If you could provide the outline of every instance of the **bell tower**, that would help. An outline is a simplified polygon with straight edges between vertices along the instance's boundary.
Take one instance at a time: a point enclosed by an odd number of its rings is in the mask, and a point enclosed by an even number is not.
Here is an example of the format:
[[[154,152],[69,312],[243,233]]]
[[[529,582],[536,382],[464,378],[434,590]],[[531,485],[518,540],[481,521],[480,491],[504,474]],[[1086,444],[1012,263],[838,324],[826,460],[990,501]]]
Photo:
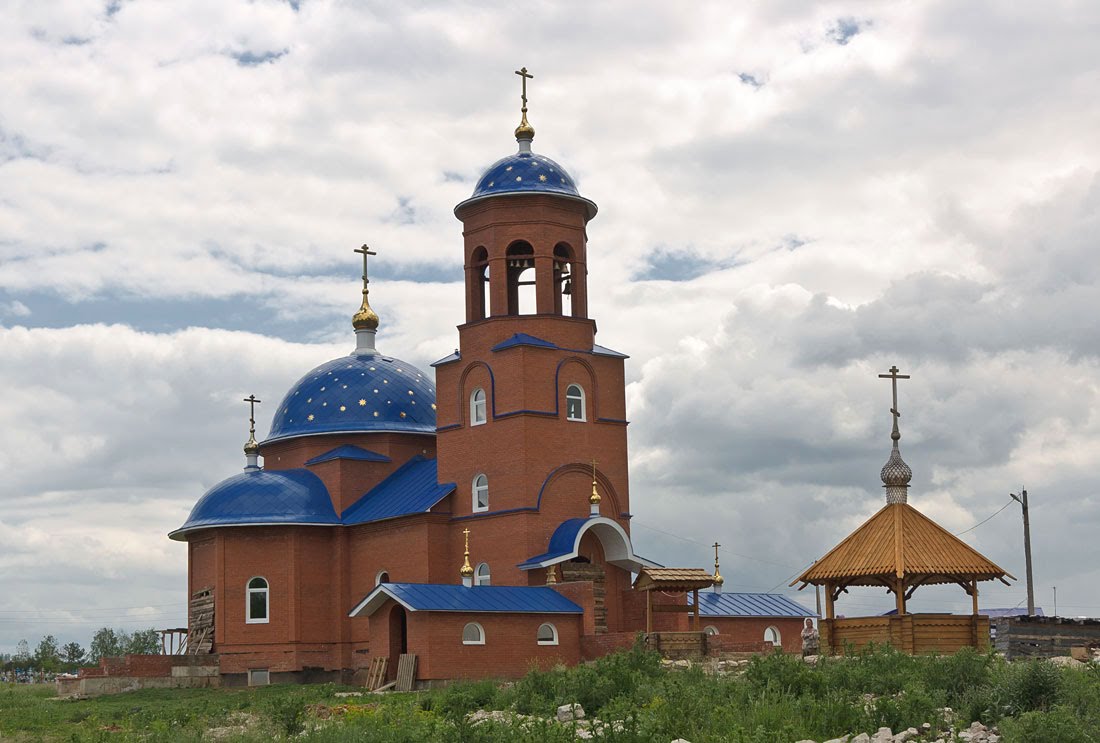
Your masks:
[[[470,196],[454,209],[463,226],[466,314],[455,353],[436,362],[438,473],[440,482],[456,482],[452,518],[477,536],[480,557],[490,561],[493,584],[541,584],[554,576],[544,560],[535,566],[529,559],[547,552],[551,536],[570,519],[590,519],[628,544],[629,518],[624,363],[626,356],[595,344],[596,323],[588,317],[587,226],[598,210],[594,202],[580,195],[570,175],[556,161],[532,151],[534,129],[527,120],[526,82],[532,77],[525,68],[517,72],[524,84],[521,122],[515,131],[517,151],[488,167]],[[593,533],[576,537],[584,560],[603,562],[605,549]],[[617,545],[606,549],[619,557],[630,548]],[[461,539],[450,546],[457,559],[461,560]],[[608,589],[622,581],[608,572]],[[594,486],[601,496],[592,500]]]

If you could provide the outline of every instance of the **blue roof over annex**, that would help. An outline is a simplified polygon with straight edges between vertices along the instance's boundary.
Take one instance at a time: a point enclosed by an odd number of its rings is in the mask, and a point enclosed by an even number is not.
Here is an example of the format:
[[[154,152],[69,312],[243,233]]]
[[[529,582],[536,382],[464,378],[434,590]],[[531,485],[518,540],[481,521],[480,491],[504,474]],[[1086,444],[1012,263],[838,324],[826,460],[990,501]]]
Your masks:
[[[170,538],[182,541],[186,533],[204,528],[251,525],[312,525],[321,526],[340,525],[340,520],[335,512],[328,492],[319,477],[304,469],[276,470],[251,469],[220,482],[205,493],[194,506],[186,522],[178,529],[169,534]]]
[[[437,483],[437,460],[417,455],[399,468],[344,511],[341,521],[346,525],[362,524],[426,512],[455,489],[455,483]]]
[[[497,613],[580,614],[584,612],[580,606],[551,588],[520,586],[469,586],[449,584],[381,583],[349,613],[349,617],[370,616],[387,600],[392,599],[410,611],[476,613]]]
[[[292,386],[276,410],[266,443],[296,437],[331,433],[376,432],[435,433],[436,422],[435,409],[436,398],[434,385],[428,377],[407,362],[375,353],[354,354],[329,361],[313,369]]]
[[[760,593],[699,593],[700,617],[817,617],[816,613],[807,609],[800,604],[780,594]],[[692,603],[692,597],[688,595],[688,604]]]

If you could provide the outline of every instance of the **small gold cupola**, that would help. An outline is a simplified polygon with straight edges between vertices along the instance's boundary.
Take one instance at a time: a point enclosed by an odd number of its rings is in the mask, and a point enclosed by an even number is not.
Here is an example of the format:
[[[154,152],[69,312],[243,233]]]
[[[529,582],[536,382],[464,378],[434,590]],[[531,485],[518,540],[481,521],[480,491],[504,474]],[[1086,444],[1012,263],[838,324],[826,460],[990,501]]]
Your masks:
[[[249,437],[244,446],[243,450],[246,455],[246,470],[252,470],[259,469],[258,463],[259,447],[255,437],[255,427],[254,408],[255,404],[262,402],[252,394],[247,398],[242,401],[250,403],[250,422]]]
[[[715,593],[721,593],[724,580],[719,571],[719,549],[720,545],[717,541],[713,544],[715,551],[715,556],[713,582],[713,589]]]
[[[598,491],[597,487],[596,466],[597,462],[594,458],[592,461],[592,490],[589,498],[590,508],[590,517],[595,517],[600,515],[600,506],[602,498]]]
[[[474,569],[471,564],[470,560],[469,541],[470,530],[467,527],[463,532],[465,538],[464,561],[460,571],[460,575],[464,586],[469,587],[473,586]]]

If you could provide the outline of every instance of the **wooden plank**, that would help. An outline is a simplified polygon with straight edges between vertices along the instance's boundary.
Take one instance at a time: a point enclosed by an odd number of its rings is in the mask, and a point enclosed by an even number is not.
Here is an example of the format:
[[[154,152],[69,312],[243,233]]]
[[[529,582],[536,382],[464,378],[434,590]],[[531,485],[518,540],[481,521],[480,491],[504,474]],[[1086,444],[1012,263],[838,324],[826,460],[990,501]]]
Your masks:
[[[388,658],[383,656],[376,656],[372,658],[368,672],[366,688],[371,691],[379,689],[385,681],[386,673],[388,665]]]
[[[397,680],[395,690],[401,692],[405,692],[412,691],[415,685],[416,676],[417,656],[414,654],[400,654],[397,673]]]

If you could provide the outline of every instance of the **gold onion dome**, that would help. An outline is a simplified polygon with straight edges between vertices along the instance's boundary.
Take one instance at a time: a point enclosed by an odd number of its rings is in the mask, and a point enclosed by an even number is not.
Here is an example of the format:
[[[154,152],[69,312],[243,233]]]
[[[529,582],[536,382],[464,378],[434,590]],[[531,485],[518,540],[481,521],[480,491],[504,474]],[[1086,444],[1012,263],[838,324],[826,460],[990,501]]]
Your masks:
[[[464,529],[465,544],[464,553],[464,562],[460,570],[461,577],[466,578],[472,578],[475,572],[470,562],[469,541],[469,535],[470,531],[468,529]]]
[[[724,585],[724,578],[716,571],[714,575],[713,580],[714,584],[719,585]]]
[[[361,306],[354,316],[352,321],[353,327],[357,330],[377,330],[379,323],[379,317],[375,311],[370,307],[368,300],[368,291],[364,287],[363,294],[363,298]]]
[[[515,130],[515,136],[517,140],[524,139],[530,140],[534,138],[535,130],[527,120],[526,110],[524,110],[521,117],[521,121],[519,125]]]
[[[259,454],[259,446],[254,436],[254,431],[251,431],[248,441],[244,444],[243,450],[245,454],[250,456]]]

